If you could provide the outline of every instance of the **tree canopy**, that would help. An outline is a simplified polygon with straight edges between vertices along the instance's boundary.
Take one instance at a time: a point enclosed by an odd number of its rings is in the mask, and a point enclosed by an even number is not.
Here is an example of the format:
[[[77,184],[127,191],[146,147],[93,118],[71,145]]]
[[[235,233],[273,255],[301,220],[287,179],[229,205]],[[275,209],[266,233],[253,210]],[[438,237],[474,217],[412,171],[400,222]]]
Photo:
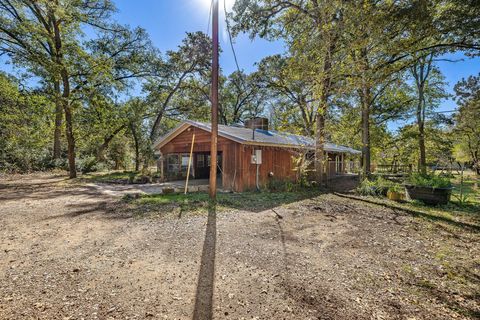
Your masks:
[[[237,0],[228,17],[234,36],[242,33],[284,43],[287,50],[281,54],[264,57],[251,72],[240,70],[221,74],[219,117],[221,124],[238,125],[255,116],[267,116],[274,129],[315,137],[315,168],[318,173],[325,170],[324,147],[326,140],[362,149],[362,174],[368,176],[375,165],[398,162],[416,165],[422,172],[432,165],[455,160],[456,155],[478,170],[480,141],[478,129],[479,76],[472,76],[458,83],[455,88],[458,111],[451,116],[438,113],[437,109],[447,96],[445,80],[437,63],[445,53],[462,51],[467,57],[479,56],[480,7],[476,1],[409,1]],[[155,48],[145,30],[120,24],[115,19],[115,2],[108,0],[0,0],[0,55],[14,67],[0,76],[0,96],[1,170],[16,171],[43,170],[56,167],[68,168],[72,178],[78,170],[86,171],[107,168],[128,168],[136,170],[149,166],[155,158],[152,143],[183,119],[210,121],[211,41],[209,36],[199,31],[189,30],[177,48],[164,52]]]

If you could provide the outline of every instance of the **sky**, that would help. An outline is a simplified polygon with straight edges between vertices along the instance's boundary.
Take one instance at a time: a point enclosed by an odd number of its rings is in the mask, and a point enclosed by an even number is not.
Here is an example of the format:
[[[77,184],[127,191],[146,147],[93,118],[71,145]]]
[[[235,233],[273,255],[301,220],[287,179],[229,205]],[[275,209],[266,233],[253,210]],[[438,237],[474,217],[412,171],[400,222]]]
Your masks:
[[[113,0],[118,10],[114,18],[120,23],[135,27],[140,26],[148,32],[155,46],[163,52],[170,50],[175,50],[185,36],[187,32],[202,31],[212,33],[209,24],[210,0]],[[285,52],[285,47],[281,41],[270,42],[259,38],[252,40],[246,35],[241,35],[234,40],[234,45],[240,68],[248,72],[255,70],[255,63],[260,61],[264,57],[274,54]],[[471,75],[478,75],[480,71],[480,58],[470,59],[459,53],[448,54],[443,57],[449,60],[458,60],[458,62],[439,61],[438,65],[445,77],[448,84],[446,90],[453,95],[453,87],[458,81]],[[220,45],[224,49],[219,61],[224,73],[228,74],[236,70],[234,59],[230,46],[224,20],[223,0],[220,0]],[[438,111],[449,111],[454,110],[456,106],[454,101],[450,99],[443,101]],[[234,0],[226,0],[227,11],[231,11]],[[403,123],[395,123],[389,127],[394,130]],[[12,69],[4,64],[0,69],[8,71]]]
[[[118,10],[116,17],[119,22],[128,24],[133,27],[140,26],[147,30],[154,44],[162,51],[175,49],[188,32],[202,31],[211,35],[211,27],[209,23],[210,0],[114,0]],[[240,68],[249,73],[255,69],[254,64],[266,56],[284,52],[284,45],[280,42],[271,42],[261,39],[250,40],[247,35],[242,35],[233,41]],[[224,72],[228,74],[236,70],[236,68],[225,25],[223,0],[220,0],[220,42],[223,52],[220,58],[220,65]],[[227,10],[230,13],[234,0],[226,0]]]
[[[118,11],[117,18],[119,22],[142,27],[146,29],[155,45],[162,51],[175,49],[184,37],[186,32],[200,31],[212,33],[209,24],[210,0],[115,0]],[[257,38],[252,40],[246,35],[241,35],[234,40],[234,45],[240,68],[248,72],[255,70],[255,63],[259,61],[265,56],[285,52],[285,47],[281,41],[271,42]],[[462,53],[446,54],[442,59],[451,60],[458,62],[440,61],[436,62],[445,77],[448,84],[446,89],[448,93],[453,94],[453,86],[463,78],[480,73],[480,58],[472,59],[467,58]],[[220,44],[223,50],[220,60],[221,67],[226,74],[233,72],[236,68],[229,42],[224,19],[223,1],[220,0]],[[446,99],[440,106],[438,111],[450,111],[456,108],[455,102],[451,99]],[[226,0],[227,12],[231,11],[234,0]],[[403,123],[390,124],[390,128],[394,130]]]

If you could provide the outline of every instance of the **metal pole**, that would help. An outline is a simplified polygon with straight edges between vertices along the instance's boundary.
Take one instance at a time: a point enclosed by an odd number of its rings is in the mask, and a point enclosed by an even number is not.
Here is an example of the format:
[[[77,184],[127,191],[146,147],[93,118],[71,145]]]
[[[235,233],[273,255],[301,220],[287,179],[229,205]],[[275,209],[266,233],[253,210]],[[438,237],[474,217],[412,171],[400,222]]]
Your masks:
[[[217,147],[218,125],[218,95],[219,61],[219,48],[218,33],[219,29],[218,22],[218,13],[219,5],[218,0],[213,0],[212,27],[213,54],[212,63],[212,76],[211,99],[212,104],[211,117],[211,152],[209,188],[209,193],[212,200],[216,200],[217,163]]]

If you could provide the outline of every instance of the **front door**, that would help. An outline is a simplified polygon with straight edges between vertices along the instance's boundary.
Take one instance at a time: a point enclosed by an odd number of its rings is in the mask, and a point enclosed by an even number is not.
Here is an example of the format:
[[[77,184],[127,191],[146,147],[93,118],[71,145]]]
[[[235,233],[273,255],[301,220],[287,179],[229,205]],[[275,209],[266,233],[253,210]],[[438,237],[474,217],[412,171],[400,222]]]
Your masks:
[[[210,154],[209,152],[207,153],[196,153],[195,156],[195,178],[198,179],[209,179],[210,171],[210,165],[211,163],[210,158]],[[222,154],[220,151],[217,156],[217,161],[218,165],[217,170],[217,175],[221,177],[222,163]]]

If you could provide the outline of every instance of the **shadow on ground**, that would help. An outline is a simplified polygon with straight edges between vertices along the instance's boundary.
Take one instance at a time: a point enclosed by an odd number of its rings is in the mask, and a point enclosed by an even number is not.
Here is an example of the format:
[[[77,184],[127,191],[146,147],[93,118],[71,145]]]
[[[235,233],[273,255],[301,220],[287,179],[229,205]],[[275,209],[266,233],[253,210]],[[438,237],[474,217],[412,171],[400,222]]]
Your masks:
[[[334,194],[340,197],[372,204],[385,207],[394,210],[399,210],[409,214],[413,216],[418,217],[434,222],[442,222],[460,228],[478,233],[480,232],[480,226],[472,223],[462,221],[452,218],[440,215],[432,214],[426,211],[421,210],[422,206],[417,209],[411,209],[404,206],[379,201],[361,197],[343,194],[335,192]],[[478,215],[478,213],[475,214]]]
[[[208,216],[202,253],[200,267],[196,292],[193,316],[193,320],[209,320],[213,318],[213,297],[215,273],[216,241],[217,232],[216,229],[216,204],[210,204],[208,211]]]

